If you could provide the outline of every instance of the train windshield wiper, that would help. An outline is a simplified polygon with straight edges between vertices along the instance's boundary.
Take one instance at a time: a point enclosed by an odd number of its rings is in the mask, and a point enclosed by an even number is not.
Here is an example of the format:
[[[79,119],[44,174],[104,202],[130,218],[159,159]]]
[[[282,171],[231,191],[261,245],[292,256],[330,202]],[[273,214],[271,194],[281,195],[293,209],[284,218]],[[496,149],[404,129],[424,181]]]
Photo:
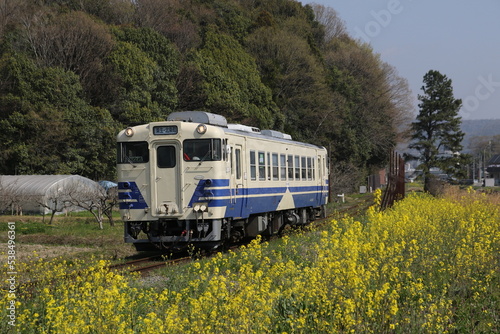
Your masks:
[[[125,156],[126,159],[125,160],[135,168],[136,166],[133,161],[129,156]]]
[[[211,155],[212,150],[208,150],[207,152],[202,158],[199,163],[200,166],[202,162],[206,160],[205,159],[209,156],[210,153]]]

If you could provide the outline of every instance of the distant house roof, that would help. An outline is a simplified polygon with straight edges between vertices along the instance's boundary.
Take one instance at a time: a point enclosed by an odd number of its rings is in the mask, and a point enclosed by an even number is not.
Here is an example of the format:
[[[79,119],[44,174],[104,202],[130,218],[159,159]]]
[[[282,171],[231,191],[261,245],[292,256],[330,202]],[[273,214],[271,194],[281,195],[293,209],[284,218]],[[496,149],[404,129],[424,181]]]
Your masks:
[[[488,165],[500,165],[500,154],[499,154],[492,156],[488,162]]]
[[[488,173],[495,173],[500,172],[500,154],[496,155],[495,155],[488,161],[487,170]]]

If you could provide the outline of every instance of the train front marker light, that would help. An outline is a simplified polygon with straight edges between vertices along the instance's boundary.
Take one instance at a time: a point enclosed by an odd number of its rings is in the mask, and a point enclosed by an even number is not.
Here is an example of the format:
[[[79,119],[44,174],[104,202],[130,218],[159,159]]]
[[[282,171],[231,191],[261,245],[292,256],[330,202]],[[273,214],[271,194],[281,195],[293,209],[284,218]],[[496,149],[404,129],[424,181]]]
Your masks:
[[[128,127],[125,131],[125,135],[128,137],[129,137],[133,136],[134,132],[134,130],[133,129],[129,127],[129,129]]]

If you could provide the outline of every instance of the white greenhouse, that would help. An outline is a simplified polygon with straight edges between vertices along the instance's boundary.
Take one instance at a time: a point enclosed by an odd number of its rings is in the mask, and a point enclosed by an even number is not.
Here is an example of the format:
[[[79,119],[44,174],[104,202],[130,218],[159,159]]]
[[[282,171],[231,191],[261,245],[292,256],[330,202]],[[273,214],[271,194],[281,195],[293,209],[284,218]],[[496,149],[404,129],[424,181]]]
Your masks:
[[[54,212],[59,212],[78,211],[83,209],[77,204],[92,200],[93,197],[98,198],[100,193],[105,190],[96,182],[84,177],[76,175],[0,175],[0,212],[11,212],[15,214],[31,213],[40,214],[48,214]]]

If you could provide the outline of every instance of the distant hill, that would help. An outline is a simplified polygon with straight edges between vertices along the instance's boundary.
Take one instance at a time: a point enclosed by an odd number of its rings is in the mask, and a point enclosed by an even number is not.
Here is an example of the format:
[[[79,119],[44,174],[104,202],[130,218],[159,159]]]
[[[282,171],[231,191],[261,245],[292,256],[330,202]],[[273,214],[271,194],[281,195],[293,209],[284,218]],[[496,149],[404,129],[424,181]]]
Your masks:
[[[473,137],[482,136],[493,136],[500,135],[500,119],[485,119],[481,120],[462,120],[461,130],[466,134],[462,143],[465,150],[467,151],[470,142]]]

